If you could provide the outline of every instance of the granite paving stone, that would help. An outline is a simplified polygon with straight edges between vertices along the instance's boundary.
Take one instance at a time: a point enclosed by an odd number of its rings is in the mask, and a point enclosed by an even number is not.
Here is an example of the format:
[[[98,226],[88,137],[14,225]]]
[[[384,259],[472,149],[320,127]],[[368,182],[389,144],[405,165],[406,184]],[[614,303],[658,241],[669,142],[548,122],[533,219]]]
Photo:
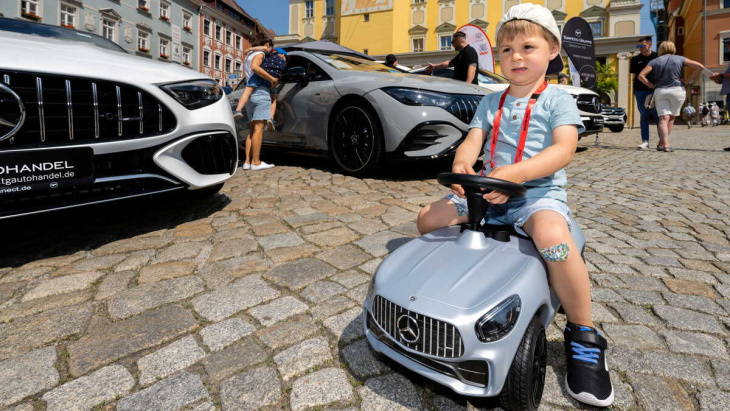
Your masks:
[[[94,296],[94,300],[103,300],[113,296],[127,289],[131,281],[136,275],[136,271],[122,271],[106,275],[101,283],[100,283]]]
[[[410,410],[416,411],[422,409],[423,405],[422,401],[412,382],[400,374],[395,373],[379,377],[368,379],[363,386],[358,389],[359,394],[362,400],[361,410],[366,411],[374,411],[397,410],[401,411]]]
[[[4,324],[0,324],[0,360],[6,359],[32,349],[36,348],[53,341],[62,339],[72,335],[81,333],[90,321],[94,307],[93,303],[86,303],[74,306],[57,308],[46,312],[12,321]]]
[[[20,318],[29,316],[62,307],[77,305],[92,299],[92,295],[90,290],[82,290],[80,291],[72,292],[65,294],[59,294],[10,305],[0,311],[0,322],[8,322]]]
[[[663,331],[664,337],[670,350],[673,352],[688,354],[700,354],[715,358],[730,359],[730,357],[722,341],[718,338],[713,336],[700,333],[694,333],[679,331],[670,331]]]
[[[372,257],[370,256],[359,249],[351,245],[344,245],[333,249],[325,251],[317,255],[318,258],[330,264],[339,269],[348,269],[363,263]]]
[[[641,325],[630,325],[606,324],[602,327],[606,333],[613,342],[618,345],[624,345],[641,350],[648,349],[659,349],[664,348],[660,338],[648,327]]]
[[[309,369],[320,365],[332,359],[332,357],[327,339],[321,336],[308,340],[304,341],[276,354],[273,358],[278,368],[283,380],[287,381],[294,377],[303,373]]]
[[[663,305],[654,306],[654,312],[672,328],[689,331],[702,331],[717,334],[726,334],[726,332],[713,316],[692,311]]]
[[[278,248],[298,246],[305,242],[295,233],[284,233],[282,234],[276,234],[263,237],[257,239],[262,248],[267,252]]]
[[[233,318],[210,325],[204,328],[200,331],[200,335],[204,343],[208,346],[211,351],[218,351],[248,335],[256,330],[256,327],[252,325],[243,319],[239,318]]]
[[[256,251],[258,244],[255,240],[247,238],[242,239],[238,239],[221,242],[216,245],[212,250],[208,259],[209,263],[234,257],[238,257]]]
[[[623,321],[629,324],[637,324],[649,326],[657,325],[657,320],[643,308],[632,304],[620,303],[610,303],[609,306],[618,312]]]
[[[59,374],[55,367],[57,356],[55,347],[51,346],[35,350],[0,362],[0,406],[6,406],[19,401],[26,397],[55,386],[59,381]]]
[[[723,360],[719,359],[711,359],[711,365],[718,385],[721,389],[730,391],[730,361]]]
[[[288,321],[278,323],[270,327],[264,328],[257,331],[256,335],[265,345],[274,350],[295,344],[311,336],[320,332],[319,328],[314,322],[310,316],[306,315],[291,317]]]
[[[345,347],[341,351],[341,356],[347,364],[349,370],[355,378],[362,380],[370,377],[379,375],[389,370],[383,361],[379,360],[370,348],[368,343],[365,339],[361,339]]]
[[[193,299],[192,304],[194,309],[202,316],[211,321],[218,321],[226,318],[240,311],[261,303],[278,297],[280,292],[270,287],[264,280],[257,276],[251,275],[240,279],[232,283],[225,288],[206,293]]]
[[[194,337],[187,336],[166,346],[159,350],[140,358],[137,363],[140,374],[139,381],[141,385],[147,385],[154,382],[159,379],[164,378],[176,372],[184,369],[204,358],[206,354],[197,344]]]
[[[362,320],[362,311],[361,307],[357,306],[340,314],[324,320],[323,325],[339,340],[341,340],[346,343],[351,341],[364,335]]]
[[[383,231],[373,234],[354,242],[354,244],[359,246],[368,253],[376,257],[381,257],[391,252],[411,240],[409,237],[405,237],[401,234],[390,231]]]
[[[278,285],[285,287],[293,291],[296,291],[316,281],[325,279],[336,272],[333,267],[317,259],[311,258],[307,258],[276,266],[263,276]]]
[[[715,389],[702,389],[699,394],[700,411],[720,411],[727,410],[728,406],[730,403],[730,393]]]
[[[220,395],[223,410],[252,410],[274,405],[280,402],[282,388],[281,383],[274,369],[269,367],[253,369],[235,376],[225,381],[221,384]]]
[[[633,304],[640,305],[652,305],[666,304],[665,300],[661,296],[659,293],[650,291],[645,291],[626,289],[617,289],[617,292],[629,302]]]
[[[352,288],[359,285],[370,281],[372,277],[364,274],[355,270],[349,270],[335,275],[330,278],[330,279],[342,285],[347,288]]]
[[[337,247],[351,242],[360,238],[360,236],[354,231],[346,227],[339,227],[326,231],[304,236],[306,240],[322,247]]]
[[[171,262],[159,263],[146,266],[141,269],[138,281],[139,284],[144,284],[151,283],[174,278],[189,276],[195,271],[197,264],[193,261],[175,261]]]
[[[714,386],[714,380],[711,372],[706,360],[688,356],[668,353],[664,351],[652,351],[644,353],[644,359],[647,365],[645,369],[640,368],[635,370],[637,372],[648,372],[656,374],[660,376],[683,380],[693,383],[706,386]]]
[[[256,343],[251,337],[241,342],[214,353],[210,355],[203,360],[203,364],[207,373],[213,381],[219,382],[248,367],[267,361],[268,355],[265,350]]]
[[[62,294],[85,289],[98,279],[105,275],[100,272],[87,272],[89,273],[73,274],[47,280],[42,282],[36,287],[23,296],[22,301],[25,302],[36,299],[50,296],[58,294]]]
[[[255,272],[262,272],[268,270],[272,264],[270,260],[259,255],[248,255],[250,256],[237,257],[213,263],[205,264],[200,270],[199,275],[205,282],[207,288],[215,290],[220,289],[232,282]]]
[[[294,315],[307,311],[308,305],[291,296],[287,296],[255,307],[248,311],[250,315],[258,320],[263,326],[269,326]]]
[[[83,377],[71,381],[57,387],[43,395],[42,399],[46,402],[46,411],[61,411],[90,410],[100,404],[111,401],[130,392],[135,384],[135,380],[129,371],[121,365],[110,365]]]
[[[703,296],[707,298],[714,299],[718,297],[718,295],[714,290],[711,285],[697,281],[673,279],[663,279],[665,283],[670,290],[676,293]]]
[[[719,300],[713,300],[706,297],[664,292],[662,295],[670,305],[716,315],[725,315],[724,310],[715,302]]]
[[[642,407],[647,410],[678,411],[686,411],[694,409],[692,402],[687,393],[677,381],[668,380],[658,377],[629,373],[629,380],[635,392],[639,402]]]
[[[318,303],[329,299],[339,294],[346,292],[348,290],[336,282],[328,281],[318,281],[307,286],[301,293],[302,297],[313,303]]]
[[[126,290],[111,298],[108,303],[108,310],[111,317],[115,319],[123,319],[150,309],[158,307],[169,303],[178,302],[189,298],[204,291],[203,281],[199,278],[194,276],[186,276],[188,277],[176,278],[143,285]]]
[[[115,266],[114,271],[116,272],[131,271],[136,271],[146,266],[156,253],[156,250],[145,250],[143,251],[139,251],[131,254],[125,259],[117,265]]]
[[[178,336],[190,331],[198,325],[192,314],[181,306],[173,304],[143,313],[138,316],[101,326],[95,333],[86,335],[68,345],[69,361],[69,370],[72,375],[79,376],[93,369],[110,363],[129,354],[143,350],[171,340]]]
[[[180,372],[147,388],[129,395],[121,400],[117,406],[117,411],[156,411],[175,410],[199,400],[207,397],[208,393],[200,377],[196,374],[185,372]]]
[[[295,381],[292,387],[290,401],[291,409],[295,411],[304,410],[310,408],[323,406],[334,402],[347,400],[353,398],[353,390],[345,371],[337,368],[326,368],[301,377]]]

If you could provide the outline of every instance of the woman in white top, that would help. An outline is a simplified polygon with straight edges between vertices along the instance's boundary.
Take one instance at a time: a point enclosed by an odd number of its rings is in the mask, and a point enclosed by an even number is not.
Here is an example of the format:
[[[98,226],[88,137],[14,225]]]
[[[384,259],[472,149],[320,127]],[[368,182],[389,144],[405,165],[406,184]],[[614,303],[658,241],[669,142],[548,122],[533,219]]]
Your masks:
[[[658,51],[659,57],[651,61],[638,75],[639,80],[650,88],[655,89],[654,96],[656,109],[659,117],[658,124],[659,144],[656,150],[668,152],[674,151],[669,144],[669,138],[676,116],[680,115],[681,108],[686,98],[685,84],[691,84],[704,68],[702,64],[684,57],[675,55],[676,47],[672,41],[665,41],[659,47]],[[682,73],[684,65],[696,69],[689,77],[683,78]],[[653,71],[656,84],[651,83],[645,76]]]

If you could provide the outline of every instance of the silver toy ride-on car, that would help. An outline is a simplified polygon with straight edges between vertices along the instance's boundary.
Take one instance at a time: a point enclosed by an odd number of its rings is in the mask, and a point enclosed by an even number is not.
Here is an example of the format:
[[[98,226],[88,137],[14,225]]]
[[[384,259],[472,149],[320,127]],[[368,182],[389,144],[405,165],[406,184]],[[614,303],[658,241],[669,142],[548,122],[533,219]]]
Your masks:
[[[515,197],[524,196],[526,189],[521,185],[497,179],[464,174],[442,173],[437,178],[442,185],[460,184],[465,190],[469,212],[469,224],[445,227],[410,241],[389,255],[379,266],[364,303],[363,321],[367,340],[372,348],[420,375],[449,387],[458,394],[479,397],[499,397],[501,406],[508,410],[536,410],[542,397],[546,373],[547,347],[545,332],[560,307],[560,302],[549,285],[547,267],[530,238],[517,232],[510,226],[481,225],[489,204],[482,197],[486,190],[497,190]],[[586,239],[577,224],[572,220],[572,234],[578,249],[583,250]]]

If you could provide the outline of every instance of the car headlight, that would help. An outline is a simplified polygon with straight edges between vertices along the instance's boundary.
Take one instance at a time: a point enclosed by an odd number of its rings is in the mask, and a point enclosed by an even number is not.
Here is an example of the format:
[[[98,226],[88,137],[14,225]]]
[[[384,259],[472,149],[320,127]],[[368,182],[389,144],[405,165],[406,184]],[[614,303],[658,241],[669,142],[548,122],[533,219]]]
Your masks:
[[[516,323],[521,309],[521,300],[517,295],[513,295],[500,303],[477,321],[476,326],[476,334],[480,341],[485,342],[493,342],[502,338],[510,332]]]
[[[163,85],[159,87],[188,109],[193,110],[201,108],[212,104],[220,100],[224,95],[222,88],[213,80],[203,79]]]
[[[441,93],[408,88],[390,87],[381,89],[387,94],[403,104],[414,106],[435,106],[443,108],[446,108],[454,102],[454,97],[450,95]]]

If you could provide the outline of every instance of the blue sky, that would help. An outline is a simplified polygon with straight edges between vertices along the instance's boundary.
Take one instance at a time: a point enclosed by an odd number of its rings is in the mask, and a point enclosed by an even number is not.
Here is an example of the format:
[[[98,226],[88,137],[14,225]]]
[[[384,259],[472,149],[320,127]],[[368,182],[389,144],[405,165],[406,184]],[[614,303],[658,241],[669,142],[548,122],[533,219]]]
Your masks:
[[[273,29],[279,35],[288,34],[288,0],[236,0],[239,5],[248,13],[262,22],[265,27]],[[653,26],[649,18],[649,0],[640,0],[644,6],[641,11],[641,34],[654,35],[655,33]]]
[[[236,0],[237,3],[250,15],[262,22],[264,26],[275,31],[277,35],[288,34],[288,0]]]

